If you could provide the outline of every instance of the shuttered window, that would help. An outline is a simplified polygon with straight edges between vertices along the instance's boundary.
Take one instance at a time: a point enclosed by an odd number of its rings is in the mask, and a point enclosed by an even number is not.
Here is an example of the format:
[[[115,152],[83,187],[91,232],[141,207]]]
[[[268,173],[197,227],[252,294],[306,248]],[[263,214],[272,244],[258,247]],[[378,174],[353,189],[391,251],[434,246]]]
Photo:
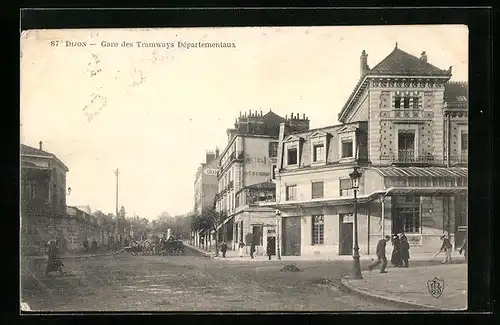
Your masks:
[[[296,200],[296,185],[286,186],[286,200],[291,201]]]
[[[321,182],[313,182],[312,185],[312,197],[313,199],[318,198],[323,198],[324,196],[324,184],[321,180]]]

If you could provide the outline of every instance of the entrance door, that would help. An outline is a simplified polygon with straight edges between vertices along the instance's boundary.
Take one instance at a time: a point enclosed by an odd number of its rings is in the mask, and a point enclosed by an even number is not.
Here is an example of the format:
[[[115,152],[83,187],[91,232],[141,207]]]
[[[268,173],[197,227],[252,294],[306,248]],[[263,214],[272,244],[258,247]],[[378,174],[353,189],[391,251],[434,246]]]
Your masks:
[[[301,217],[288,217],[282,219],[283,229],[282,234],[283,232],[283,256],[300,256],[301,248]]]
[[[339,234],[339,255],[351,255],[353,252],[353,225],[352,214],[341,214],[339,217],[340,221]]]
[[[276,255],[276,237],[274,236],[270,237],[267,237],[267,250],[269,251],[270,250],[271,255]],[[266,251],[266,255],[268,255],[268,252],[267,253]]]

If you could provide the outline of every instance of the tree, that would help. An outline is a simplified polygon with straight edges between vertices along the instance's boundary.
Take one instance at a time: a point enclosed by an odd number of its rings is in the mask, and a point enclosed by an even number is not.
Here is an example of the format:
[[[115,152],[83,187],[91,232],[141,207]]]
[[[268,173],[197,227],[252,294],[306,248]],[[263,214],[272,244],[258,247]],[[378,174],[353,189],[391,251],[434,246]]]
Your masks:
[[[226,220],[227,216],[226,212],[220,212],[216,211],[215,207],[211,207],[202,211],[201,215],[194,215],[192,219],[191,228],[193,230],[203,230],[208,233],[215,232],[215,239],[216,237],[215,243],[216,255],[218,255],[219,248],[218,245],[219,226]]]

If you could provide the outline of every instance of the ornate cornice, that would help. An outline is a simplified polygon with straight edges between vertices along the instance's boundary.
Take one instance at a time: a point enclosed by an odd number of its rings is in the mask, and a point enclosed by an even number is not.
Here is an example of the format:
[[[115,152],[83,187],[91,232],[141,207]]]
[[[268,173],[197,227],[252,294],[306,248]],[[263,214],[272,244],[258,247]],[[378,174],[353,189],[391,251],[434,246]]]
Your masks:
[[[374,77],[369,79],[370,86],[374,87],[391,88],[433,88],[431,89],[440,88],[444,88],[444,86],[447,81],[448,77],[438,78],[412,77],[399,77]]]

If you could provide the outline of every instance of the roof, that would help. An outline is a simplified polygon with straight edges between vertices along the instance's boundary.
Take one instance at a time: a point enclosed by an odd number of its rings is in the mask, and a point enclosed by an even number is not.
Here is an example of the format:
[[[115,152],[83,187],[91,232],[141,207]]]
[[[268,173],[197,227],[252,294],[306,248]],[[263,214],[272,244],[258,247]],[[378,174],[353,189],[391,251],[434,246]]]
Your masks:
[[[367,72],[368,75],[393,75],[416,76],[451,76],[451,70],[443,70],[438,68],[431,64],[400,49],[396,46],[390,54],[378,64]]]
[[[390,54],[373,68],[368,70],[362,75],[339,114],[339,120],[342,117],[360,89],[364,88],[366,78],[372,76],[403,76],[444,77],[451,77],[451,67],[447,70],[440,69],[431,64],[404,51],[398,48],[396,43],[396,46]]]
[[[383,177],[454,177],[468,177],[468,169],[464,167],[448,167],[450,168],[442,167],[370,167],[370,170],[373,170]]]
[[[447,102],[452,103],[463,102],[467,102],[468,98],[468,83],[466,82],[449,82],[445,84],[444,97],[444,101]]]
[[[21,143],[21,148],[20,153],[21,151],[21,156],[25,155],[28,156],[36,156],[54,159],[55,160],[61,164],[66,171],[67,172],[69,171],[68,167],[59,159],[58,160],[57,156],[51,153],[32,147],[22,144]]]
[[[22,144],[21,145],[21,154],[24,155],[33,155],[46,157],[51,158],[56,157],[53,154],[39,149]]]

